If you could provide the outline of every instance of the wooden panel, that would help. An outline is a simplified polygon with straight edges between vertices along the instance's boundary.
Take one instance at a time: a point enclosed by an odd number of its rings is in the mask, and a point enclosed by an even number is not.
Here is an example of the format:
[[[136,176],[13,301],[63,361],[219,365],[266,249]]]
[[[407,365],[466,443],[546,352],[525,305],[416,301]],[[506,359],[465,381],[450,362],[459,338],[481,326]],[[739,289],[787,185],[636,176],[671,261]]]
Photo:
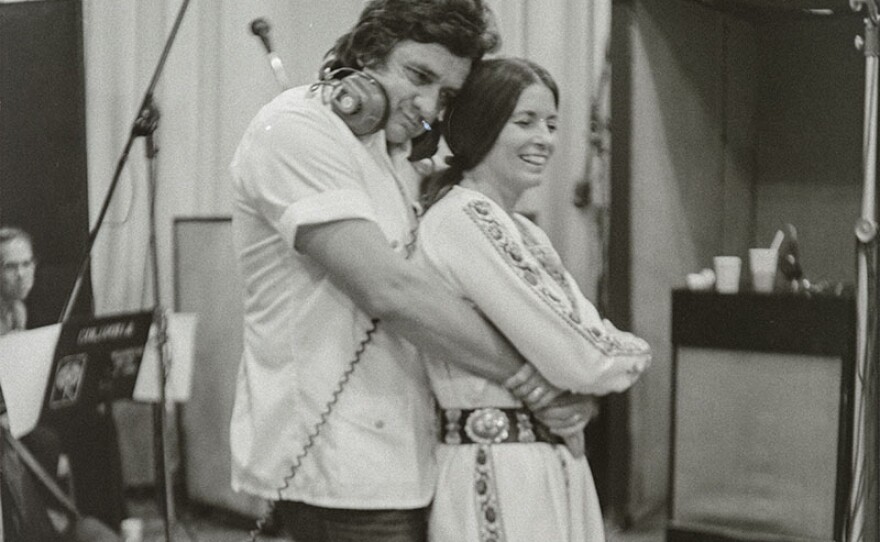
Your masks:
[[[748,16],[764,16],[768,14],[781,15],[803,15],[806,10],[831,10],[836,14],[849,14],[853,13],[849,5],[849,0],[688,0],[688,1],[701,4],[711,8]]]
[[[21,226],[32,234],[39,265],[34,289],[29,299],[29,326],[34,327],[56,321],[72,286],[87,238],[88,218],[81,9],[80,1],[55,0],[0,4],[0,151],[0,223]],[[77,308],[88,313],[90,306],[88,286],[80,298],[86,305]]]
[[[708,527],[724,528],[753,536],[760,534],[833,540],[839,412],[842,364],[838,357],[739,351],[682,347],[677,350],[676,418],[674,479],[675,495],[672,518]]]
[[[804,295],[742,293],[734,295],[676,290],[673,294],[673,343],[679,346],[698,346],[741,350],[837,355],[851,352],[855,328],[855,311],[852,299],[827,295],[809,297]]]

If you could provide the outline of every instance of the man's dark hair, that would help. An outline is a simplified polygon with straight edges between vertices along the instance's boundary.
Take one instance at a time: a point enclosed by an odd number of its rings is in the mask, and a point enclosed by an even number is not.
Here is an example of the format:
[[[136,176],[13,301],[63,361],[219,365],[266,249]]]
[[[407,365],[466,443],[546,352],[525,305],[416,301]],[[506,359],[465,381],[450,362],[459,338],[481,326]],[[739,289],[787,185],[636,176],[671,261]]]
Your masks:
[[[454,56],[477,60],[498,47],[500,39],[493,22],[490,10],[482,0],[371,0],[363,10],[359,20],[349,32],[339,38],[328,54],[323,70],[332,70],[345,67],[352,68],[381,65],[394,46],[405,39],[421,43],[435,43],[447,48]]]

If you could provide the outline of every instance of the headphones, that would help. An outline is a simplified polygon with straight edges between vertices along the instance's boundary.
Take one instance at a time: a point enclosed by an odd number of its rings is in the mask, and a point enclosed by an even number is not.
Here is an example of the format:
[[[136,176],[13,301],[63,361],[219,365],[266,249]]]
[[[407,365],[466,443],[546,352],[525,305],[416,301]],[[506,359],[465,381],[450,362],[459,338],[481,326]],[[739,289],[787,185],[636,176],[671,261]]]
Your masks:
[[[339,116],[355,135],[360,136],[374,133],[383,127],[388,117],[388,99],[384,88],[372,77],[362,71],[351,68],[339,68],[332,70],[326,70],[320,81],[315,85],[324,87],[328,90],[323,99],[329,103],[333,111]]]
[[[383,127],[389,116],[388,98],[386,92],[379,82],[365,72],[351,68],[340,68],[334,69],[324,68],[321,80],[316,83],[314,87],[322,87],[327,90],[324,96],[325,103],[329,103],[332,109],[357,137],[374,133]],[[413,140],[411,153],[409,160],[414,162],[434,155],[438,148],[441,133],[439,129],[429,129]]]

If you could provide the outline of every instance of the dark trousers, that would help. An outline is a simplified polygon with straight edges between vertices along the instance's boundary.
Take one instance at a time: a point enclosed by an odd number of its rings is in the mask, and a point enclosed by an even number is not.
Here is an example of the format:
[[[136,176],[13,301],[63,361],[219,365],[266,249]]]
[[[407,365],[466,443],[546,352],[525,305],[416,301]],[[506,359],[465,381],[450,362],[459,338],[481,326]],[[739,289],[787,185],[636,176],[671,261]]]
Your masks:
[[[48,514],[49,508],[60,512],[60,508],[51,494],[31,471],[15,449],[9,445],[6,439],[8,430],[4,428],[0,430],[0,498],[2,506],[3,538],[10,541],[31,541],[60,542],[66,539],[64,533],[60,533],[54,526]],[[56,436],[51,431],[39,426],[20,440],[50,476],[54,476],[58,461],[60,447]]]
[[[288,535],[296,542],[426,542],[428,509],[424,508],[409,510],[367,510],[333,509],[318,507],[294,501],[281,501],[276,504],[276,510]]]
[[[80,513],[96,518],[118,532],[121,521],[127,515],[123,490],[122,467],[116,426],[109,409],[98,407],[81,413],[59,422],[49,424],[59,437],[62,451],[69,457],[76,504]]]

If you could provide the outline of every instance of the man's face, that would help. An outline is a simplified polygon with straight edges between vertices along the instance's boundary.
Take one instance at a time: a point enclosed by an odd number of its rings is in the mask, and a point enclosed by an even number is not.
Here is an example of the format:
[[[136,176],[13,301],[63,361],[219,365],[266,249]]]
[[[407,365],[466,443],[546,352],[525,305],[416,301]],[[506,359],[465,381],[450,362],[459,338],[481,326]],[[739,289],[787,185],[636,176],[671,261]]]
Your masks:
[[[406,40],[397,44],[388,55],[383,64],[364,67],[363,71],[376,79],[385,88],[389,103],[389,115],[385,128],[387,142],[394,144],[401,144],[422,134],[425,130],[421,120],[433,123],[463,84],[471,68],[471,60],[454,55],[441,45],[434,43],[422,43]]]
[[[28,296],[34,283],[35,266],[33,257],[32,248],[28,242],[23,239],[17,238],[0,244],[0,298],[9,301],[22,301]]]

